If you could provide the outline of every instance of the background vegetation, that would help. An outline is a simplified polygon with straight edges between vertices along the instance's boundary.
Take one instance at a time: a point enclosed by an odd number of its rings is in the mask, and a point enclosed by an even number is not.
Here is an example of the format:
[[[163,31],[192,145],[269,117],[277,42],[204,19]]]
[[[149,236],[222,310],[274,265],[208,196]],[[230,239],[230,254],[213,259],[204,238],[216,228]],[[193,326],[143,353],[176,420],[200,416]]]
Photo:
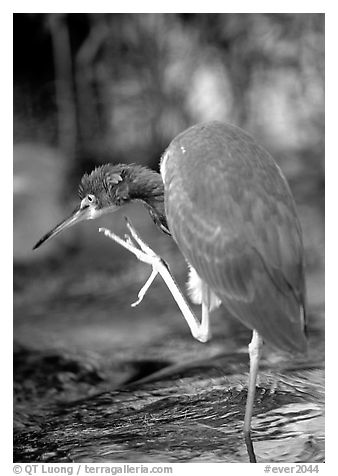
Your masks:
[[[271,151],[282,167],[300,204],[323,206],[324,166],[324,15],[318,14],[14,14],[14,156],[16,204],[15,215],[16,255],[31,258],[30,245],[53,221],[54,216],[66,212],[34,210],[36,202],[51,201],[54,210],[60,202],[65,208],[74,197],[76,185],[82,173],[102,162],[134,162],[146,164],[156,169],[162,152],[175,135],[194,123],[215,119],[232,122],[248,130]],[[27,200],[32,200],[34,205],[20,212]]]

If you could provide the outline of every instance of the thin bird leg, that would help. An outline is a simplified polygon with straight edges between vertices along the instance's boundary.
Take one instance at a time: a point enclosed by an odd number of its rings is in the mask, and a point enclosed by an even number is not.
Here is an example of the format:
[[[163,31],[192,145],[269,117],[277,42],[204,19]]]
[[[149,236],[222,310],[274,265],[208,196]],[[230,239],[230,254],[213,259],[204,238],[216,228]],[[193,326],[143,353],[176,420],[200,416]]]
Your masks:
[[[127,217],[125,217],[127,227],[135,241],[136,241],[145,254],[152,256],[157,258],[161,264],[161,269],[156,269],[162,277],[179,307],[185,319],[188,324],[194,338],[204,343],[210,339],[209,324],[209,299],[210,293],[208,288],[207,297],[207,308],[202,305],[202,319],[200,323],[192,311],[169,269],[169,267],[163,259],[157,256],[151,248],[142,240],[133,226]]]
[[[131,307],[135,307],[140,304],[149,288],[156,277],[158,273],[158,272],[153,266],[151,274],[146,282],[139,292],[138,294],[138,298],[135,302],[131,304]]]
[[[202,315],[200,327],[201,327],[201,332],[206,336],[208,341],[211,337],[210,324],[209,316],[210,308],[210,291],[209,286],[205,283],[203,281],[202,288]]]
[[[206,342],[208,339],[208,333],[206,334],[205,330],[190,308],[184,296],[180,290],[172,275],[166,262],[155,253],[139,236],[132,224],[127,219],[127,226],[131,234],[137,245],[132,242],[131,238],[127,235],[125,240],[116,235],[105,228],[99,228],[99,232],[103,232],[108,237],[132,253],[141,261],[151,265],[153,269],[153,271],[149,279],[140,291],[142,299],[156,275],[155,272],[160,274],[165,282],[182,313],[189,327],[194,338],[195,338],[201,342]]]
[[[156,277],[158,273],[154,267],[152,265],[152,270],[151,274],[146,282],[139,292],[138,294],[138,298],[135,302],[131,304],[131,307],[135,307],[141,303],[146,293],[150,287],[152,283]],[[135,248],[135,246],[130,237],[128,234],[125,234],[125,242],[128,243],[131,248]]]
[[[259,363],[263,341],[260,335],[254,329],[252,339],[248,347],[249,351],[250,367],[248,389],[245,412],[244,427],[244,436],[247,449],[249,457],[250,463],[256,463],[256,459],[255,455],[252,441],[251,436],[251,424],[254,402],[255,396],[257,375],[258,371]]]
[[[102,232],[106,236],[113,240],[136,256],[139,260],[146,263],[152,265],[156,269],[157,265],[156,261],[159,261],[160,259],[153,251],[149,249],[153,254],[147,254],[144,252],[133,243],[129,235],[125,235],[125,240],[124,240],[109,230],[105,228],[101,227],[98,232]]]

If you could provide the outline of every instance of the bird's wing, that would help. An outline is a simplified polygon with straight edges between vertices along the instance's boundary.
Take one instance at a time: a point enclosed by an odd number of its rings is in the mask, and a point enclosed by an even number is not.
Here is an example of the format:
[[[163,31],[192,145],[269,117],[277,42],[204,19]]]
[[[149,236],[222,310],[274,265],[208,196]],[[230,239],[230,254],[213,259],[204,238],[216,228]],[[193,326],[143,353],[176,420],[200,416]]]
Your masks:
[[[219,166],[216,175],[212,170],[206,171],[203,181],[186,180],[187,172],[167,174],[165,186],[166,210],[169,228],[183,255],[221,300],[227,309],[247,326],[258,331],[265,340],[280,348],[295,351],[304,351],[306,344],[301,316],[301,309],[304,305],[304,285],[302,239],[291,196],[287,190],[287,200],[279,196],[280,179],[276,183],[277,188],[272,199],[265,182],[260,179],[249,181],[244,172],[239,170],[237,176],[225,174]]]

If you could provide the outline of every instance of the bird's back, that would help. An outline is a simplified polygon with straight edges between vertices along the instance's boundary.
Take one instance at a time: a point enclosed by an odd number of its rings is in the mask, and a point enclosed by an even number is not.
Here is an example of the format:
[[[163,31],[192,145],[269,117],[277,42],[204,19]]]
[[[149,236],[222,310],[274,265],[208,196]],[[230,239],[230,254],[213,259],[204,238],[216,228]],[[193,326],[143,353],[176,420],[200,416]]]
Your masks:
[[[229,311],[251,329],[256,329],[266,341],[282,349],[303,352],[306,348],[303,319],[305,290],[304,283],[303,250],[301,231],[290,190],[281,172],[269,154],[246,133],[237,127],[217,122],[194,126],[176,137],[168,147],[163,157],[161,171],[164,182],[166,212],[169,228],[182,253],[204,281],[208,284]]]

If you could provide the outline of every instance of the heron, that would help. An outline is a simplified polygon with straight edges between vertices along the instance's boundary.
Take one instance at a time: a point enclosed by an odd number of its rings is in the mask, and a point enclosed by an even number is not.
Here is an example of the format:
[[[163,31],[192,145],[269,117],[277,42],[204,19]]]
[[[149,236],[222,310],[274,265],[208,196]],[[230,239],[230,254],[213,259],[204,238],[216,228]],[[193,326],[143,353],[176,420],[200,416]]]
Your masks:
[[[160,273],[173,295],[195,338],[204,343],[210,338],[209,314],[222,304],[231,314],[252,331],[252,339],[248,346],[250,365],[243,431],[250,462],[257,462],[251,435],[251,427],[259,363],[263,342],[288,353],[307,353],[305,298],[304,253],[301,227],[296,211],[295,202],[285,177],[271,155],[240,127],[216,121],[193,125],[175,137],[162,155],[159,173],[137,164],[105,164],[84,175],[79,186],[80,205],[70,216],[51,230],[35,245],[34,249],[76,223],[111,213],[130,202],[139,201],[144,204],[156,225],[165,233],[171,235],[189,266],[188,292],[193,303],[201,304],[201,319],[196,317],[176,283],[167,264],[140,237],[131,223],[126,223],[131,234],[122,239],[105,228],[99,230],[152,266],[152,273],[140,292],[135,305],[141,301],[155,276]]]

